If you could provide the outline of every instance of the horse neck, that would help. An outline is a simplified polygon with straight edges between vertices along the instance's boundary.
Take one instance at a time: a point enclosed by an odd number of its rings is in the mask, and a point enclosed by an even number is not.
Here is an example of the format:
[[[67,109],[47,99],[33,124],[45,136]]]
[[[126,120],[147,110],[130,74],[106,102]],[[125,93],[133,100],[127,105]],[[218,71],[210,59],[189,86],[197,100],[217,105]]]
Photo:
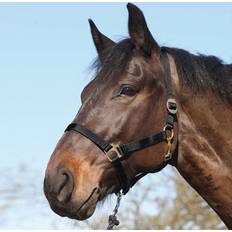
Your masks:
[[[178,136],[179,148],[178,159],[176,167],[180,173],[187,181],[209,204],[218,214],[228,227],[232,229],[232,168],[232,123],[231,119],[232,113],[232,105],[223,102],[220,97],[209,91],[202,94],[196,94],[187,88],[182,90],[178,97],[178,111]]]
[[[211,91],[206,91],[202,93],[195,93],[187,87],[181,87],[175,62],[172,56],[169,55],[169,59],[172,79],[174,89],[175,97],[178,103],[178,156],[175,166],[180,173],[185,179],[208,203],[212,207],[227,226],[228,228],[232,229],[232,155],[232,121],[230,120],[232,115],[232,104],[227,103]],[[226,67],[231,71],[232,66]]]

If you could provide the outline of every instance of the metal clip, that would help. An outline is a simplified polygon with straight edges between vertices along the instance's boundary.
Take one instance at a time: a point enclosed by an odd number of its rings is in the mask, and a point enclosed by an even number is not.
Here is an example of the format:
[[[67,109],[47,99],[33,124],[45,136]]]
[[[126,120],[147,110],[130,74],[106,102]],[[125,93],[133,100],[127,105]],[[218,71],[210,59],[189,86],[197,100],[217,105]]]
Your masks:
[[[167,161],[171,159],[172,157],[171,149],[172,145],[172,141],[174,137],[174,131],[173,129],[168,127],[168,126],[167,124],[164,128],[165,134],[166,132],[167,148],[167,152],[164,158],[165,161]]]
[[[171,141],[168,141],[167,147],[168,145],[166,156],[165,154],[164,160],[167,161],[171,159],[172,158],[171,147],[172,144]]]

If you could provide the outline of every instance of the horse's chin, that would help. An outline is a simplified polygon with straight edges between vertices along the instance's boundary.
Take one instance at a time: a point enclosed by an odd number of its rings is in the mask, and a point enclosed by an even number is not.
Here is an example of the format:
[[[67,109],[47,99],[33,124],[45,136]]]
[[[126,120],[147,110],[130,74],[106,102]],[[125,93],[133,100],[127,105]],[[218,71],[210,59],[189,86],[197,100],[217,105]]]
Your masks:
[[[102,189],[98,191],[93,191],[93,192],[82,204],[78,203],[77,202],[78,196],[76,200],[75,197],[72,197],[69,202],[63,203],[58,202],[57,200],[51,199],[49,201],[51,209],[57,214],[63,217],[66,217],[80,221],[85,220],[91,217],[94,213],[96,209],[97,205],[101,205],[108,197],[112,195],[116,188],[114,187],[109,187],[111,188]]]
[[[71,216],[70,218],[78,220],[85,220],[91,217],[94,213],[96,209],[96,207],[102,204],[104,204],[105,200],[112,195],[115,189],[115,187],[110,187],[112,188],[109,188],[105,191],[101,191],[101,193],[98,198],[95,198],[93,197],[86,202],[76,214]]]
[[[72,219],[78,220],[80,221],[85,220],[89,218],[94,214],[97,204],[97,201],[96,203],[89,205],[85,204],[87,205],[85,206],[80,210],[74,214],[72,215],[68,215],[66,216]]]
[[[66,215],[70,218],[78,220],[85,220],[89,218],[94,214],[97,204],[99,201],[99,196],[94,195],[86,201],[78,210],[74,211],[74,213],[70,215]]]
[[[86,200],[81,203],[76,200],[74,196],[67,202],[60,202],[53,198],[49,199],[50,206],[53,211],[57,214],[63,217],[67,217],[71,219],[80,220],[85,220],[92,216],[96,208],[100,196],[98,192],[93,190],[93,192]]]
[[[89,203],[87,203],[80,209],[72,203],[71,204],[69,203],[67,208],[67,206],[64,208],[58,208],[58,207],[51,204],[50,205],[51,209],[57,214],[63,217],[67,217],[71,219],[80,220],[85,220],[91,217],[95,211],[97,205],[97,201]]]

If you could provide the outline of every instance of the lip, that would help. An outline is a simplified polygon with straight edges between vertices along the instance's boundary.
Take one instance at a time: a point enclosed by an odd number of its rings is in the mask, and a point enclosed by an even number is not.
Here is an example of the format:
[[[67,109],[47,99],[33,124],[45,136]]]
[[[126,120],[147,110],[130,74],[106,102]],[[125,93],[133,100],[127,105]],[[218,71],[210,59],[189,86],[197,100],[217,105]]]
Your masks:
[[[106,199],[106,196],[114,193],[115,191],[115,187],[112,186],[111,188],[107,188],[105,191],[101,191],[97,198],[92,198],[93,194],[94,196],[94,190],[87,199],[82,205],[76,212],[75,216],[71,217],[77,220],[85,220],[92,216],[95,211],[97,204],[101,203],[99,202],[104,202],[104,199]]]
[[[112,187],[105,188],[101,188],[95,187],[83,203],[77,207],[75,203],[74,199],[71,198],[70,201],[65,203],[65,204],[58,201],[54,198],[53,197],[49,197],[49,203],[52,210],[57,214],[63,217],[66,217],[77,220],[85,220],[92,216],[95,211],[97,204],[105,199],[107,195],[113,194],[115,192],[116,188],[115,186],[110,186]]]
[[[76,213],[77,213],[90,201],[96,190],[98,190],[97,186],[96,188],[94,188],[89,196],[82,204],[77,210]]]
[[[89,196],[75,212],[74,217],[78,220],[84,220],[90,217],[94,212],[96,207],[99,200],[100,195],[99,194],[99,190],[96,186],[96,188],[94,188]]]
[[[51,208],[54,212],[63,217],[68,217],[72,219],[80,220],[84,220],[90,217],[94,212],[96,207],[99,200],[100,195],[99,192],[99,188],[95,187],[86,199],[80,206],[76,207],[75,205],[76,205],[74,201],[66,202],[65,204],[60,202],[55,199],[50,197],[49,202]]]
[[[101,189],[101,192],[99,188],[94,188],[89,196],[82,204],[76,211],[76,209],[72,212],[68,210],[68,211],[65,216],[66,216],[72,219],[81,220],[85,220],[92,216],[98,203],[104,200],[107,195],[112,194],[115,192],[115,186],[113,186],[110,188],[105,189],[105,191]],[[72,206],[72,209],[74,209],[74,206]]]

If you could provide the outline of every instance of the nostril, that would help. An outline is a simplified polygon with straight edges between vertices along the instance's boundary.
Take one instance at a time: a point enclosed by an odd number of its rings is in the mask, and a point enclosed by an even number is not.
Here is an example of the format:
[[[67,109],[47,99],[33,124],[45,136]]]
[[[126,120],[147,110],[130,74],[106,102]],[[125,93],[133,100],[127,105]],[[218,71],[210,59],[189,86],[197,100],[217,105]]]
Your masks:
[[[59,194],[67,183],[69,179],[69,175],[68,177],[67,173],[62,173],[60,176],[60,181],[61,179],[60,186],[58,184],[57,189],[56,193]]]
[[[62,189],[68,181],[68,179],[67,174],[66,176],[63,172],[59,171],[58,172],[52,179],[52,185],[50,189],[50,190],[53,194],[58,195]]]
[[[57,173],[55,175],[46,177],[44,180],[44,191],[46,196],[49,197],[55,198],[59,201],[62,202],[66,202],[70,199],[74,186],[74,179],[72,174],[69,170],[62,168],[63,169],[59,169]]]
[[[72,173],[68,170],[66,169],[62,169],[59,171],[60,185],[58,185],[57,190],[57,199],[61,202],[68,201],[70,199],[74,186],[74,181]]]

